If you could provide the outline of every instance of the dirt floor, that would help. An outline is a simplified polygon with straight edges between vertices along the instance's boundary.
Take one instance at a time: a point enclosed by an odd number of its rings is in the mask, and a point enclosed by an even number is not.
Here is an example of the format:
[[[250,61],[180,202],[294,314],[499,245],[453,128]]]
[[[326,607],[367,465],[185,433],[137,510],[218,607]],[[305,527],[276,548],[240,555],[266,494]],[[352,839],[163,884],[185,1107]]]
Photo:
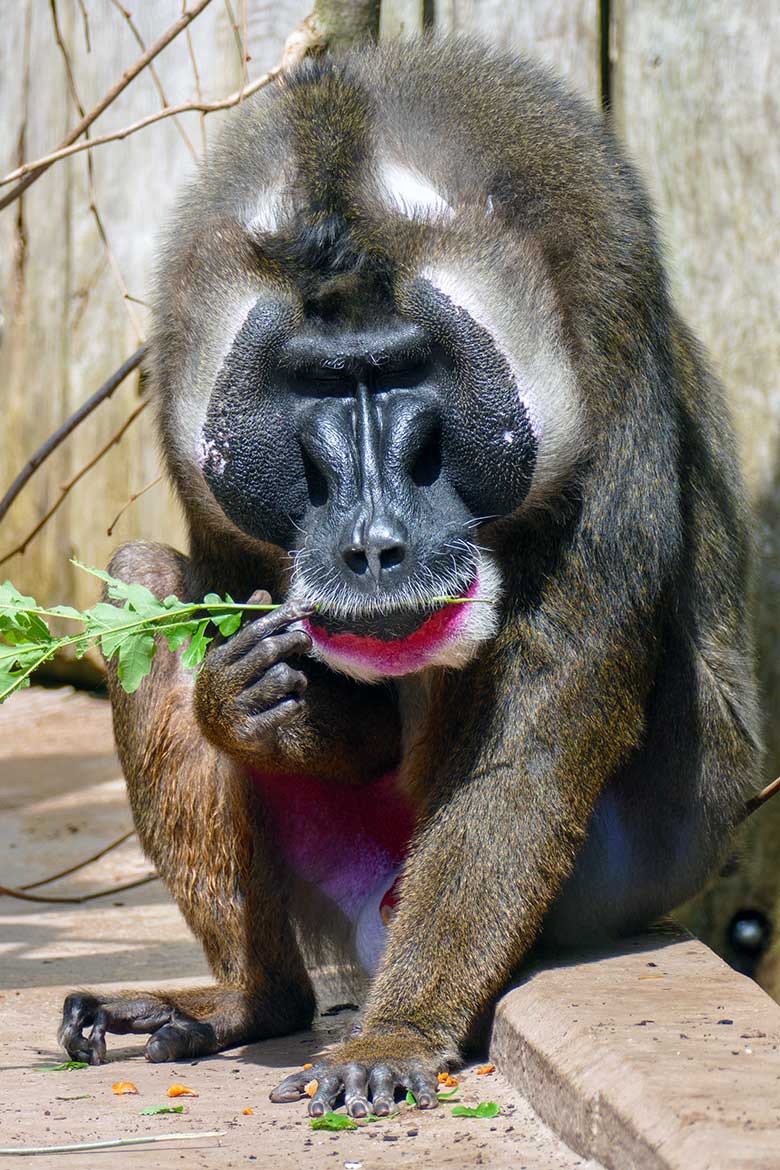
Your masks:
[[[452,1101],[430,1114],[402,1105],[394,1118],[335,1135],[311,1130],[303,1105],[273,1106],[267,1099],[272,1086],[344,1029],[350,1015],[321,1016],[315,1032],[251,1046],[190,1064],[150,1065],[143,1059],[142,1043],[114,1037],[107,1066],[64,1072],[42,1071],[63,1058],[55,1039],[62,997],[71,989],[202,983],[206,970],[202,954],[158,881],[135,890],[81,905],[36,904],[0,897],[0,1147],[27,1147],[156,1135],[217,1132],[221,1135],[105,1151],[39,1156],[26,1166],[222,1168],[254,1164],[279,1170],[327,1167],[362,1170],[403,1165],[413,1159],[423,1168],[487,1166],[500,1170],[599,1170],[561,1144],[500,1075],[478,1076],[472,1066],[461,1075],[459,1101],[470,1106],[489,1099],[501,1105],[501,1115],[492,1120],[464,1120],[451,1116]],[[107,703],[65,690],[24,692],[0,707],[0,883],[15,887],[38,880],[88,857],[132,826],[112,742]],[[133,837],[95,863],[37,892],[70,896],[133,880],[150,871]],[[320,1007],[326,1009],[344,997],[335,972],[318,972]],[[143,1107],[183,1103],[182,1115],[140,1116]],[[170,1101],[165,1092],[174,1082],[190,1086],[199,1096]],[[137,1095],[116,1096],[110,1086],[125,1079],[138,1087]],[[18,1157],[0,1155],[0,1166],[22,1165]]]

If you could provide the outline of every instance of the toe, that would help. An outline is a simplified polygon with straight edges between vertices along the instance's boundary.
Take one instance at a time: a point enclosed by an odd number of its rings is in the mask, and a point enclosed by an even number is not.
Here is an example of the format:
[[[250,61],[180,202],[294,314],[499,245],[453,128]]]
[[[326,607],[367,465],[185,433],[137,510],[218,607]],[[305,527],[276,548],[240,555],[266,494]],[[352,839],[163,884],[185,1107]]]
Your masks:
[[[318,1087],[309,1104],[308,1113],[313,1117],[321,1117],[327,1112],[333,1109],[342,1092],[342,1077],[334,1071],[327,1070],[318,1077]]]
[[[369,1115],[370,1109],[368,1099],[368,1076],[365,1066],[355,1063],[344,1066],[343,1079],[347,1112],[352,1118],[363,1118]]]
[[[311,1073],[297,1072],[287,1077],[270,1092],[270,1100],[275,1103],[286,1103],[300,1100],[305,1094],[305,1086],[311,1079]]]

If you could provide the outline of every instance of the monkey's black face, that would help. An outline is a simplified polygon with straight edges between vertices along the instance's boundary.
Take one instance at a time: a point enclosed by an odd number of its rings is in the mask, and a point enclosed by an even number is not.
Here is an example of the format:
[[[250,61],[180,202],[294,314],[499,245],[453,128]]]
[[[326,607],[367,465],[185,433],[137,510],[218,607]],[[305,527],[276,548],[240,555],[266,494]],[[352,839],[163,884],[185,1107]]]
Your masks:
[[[472,606],[446,607],[437,598],[490,591],[484,561],[469,536],[479,521],[512,513],[528,494],[536,457],[536,436],[508,364],[484,329],[423,279],[412,281],[383,313],[363,314],[354,303],[347,312],[317,303],[302,313],[278,301],[259,300],[248,314],[224,362],[212,394],[203,429],[203,473],[222,510],[247,534],[292,550],[294,558],[293,592],[319,605],[310,627],[315,643],[329,659],[349,657],[353,674],[399,674],[448,657],[441,650],[462,639]]]

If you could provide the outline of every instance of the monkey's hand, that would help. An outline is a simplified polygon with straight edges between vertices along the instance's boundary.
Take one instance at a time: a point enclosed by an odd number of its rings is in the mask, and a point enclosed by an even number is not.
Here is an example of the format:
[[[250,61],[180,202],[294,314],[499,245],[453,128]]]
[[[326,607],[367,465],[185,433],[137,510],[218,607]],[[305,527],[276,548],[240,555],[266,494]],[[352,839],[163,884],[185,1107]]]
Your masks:
[[[448,1056],[430,1049],[418,1031],[399,1030],[395,1032],[371,1032],[350,1039],[323,1057],[310,1069],[290,1075],[271,1092],[270,1099],[277,1103],[297,1101],[305,1095],[307,1085],[316,1080],[318,1086],[308,1105],[309,1116],[318,1117],[337,1106],[343,1096],[349,1116],[361,1118],[373,1113],[378,1116],[388,1116],[393,1110],[397,1091],[411,1091],[419,1108],[434,1108],[437,1104],[438,1073],[448,1065]]]
[[[231,754],[251,759],[255,750],[262,745],[275,730],[298,711],[307,683],[305,674],[288,664],[287,658],[306,654],[311,647],[311,639],[305,631],[289,629],[290,624],[310,613],[311,609],[301,604],[287,603],[280,608],[251,622],[226,641],[208,652],[195,682],[194,705],[196,717],[205,736],[214,744]],[[258,591],[248,599],[251,604],[268,604],[271,600],[269,593]]]

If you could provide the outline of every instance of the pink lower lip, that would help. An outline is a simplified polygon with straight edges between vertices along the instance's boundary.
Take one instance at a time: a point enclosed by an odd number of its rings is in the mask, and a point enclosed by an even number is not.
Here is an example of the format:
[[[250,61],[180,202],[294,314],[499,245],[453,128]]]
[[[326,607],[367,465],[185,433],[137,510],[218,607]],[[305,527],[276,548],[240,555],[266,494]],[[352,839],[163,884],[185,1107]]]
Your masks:
[[[405,638],[386,640],[348,632],[331,634],[321,626],[313,625],[308,619],[304,619],[304,627],[317,646],[387,676],[399,676],[424,667],[441,647],[455,638],[464,625],[469,607],[465,604],[450,604],[437,611],[424,621],[419,628]],[[464,596],[476,597],[480,580],[477,575]]]

